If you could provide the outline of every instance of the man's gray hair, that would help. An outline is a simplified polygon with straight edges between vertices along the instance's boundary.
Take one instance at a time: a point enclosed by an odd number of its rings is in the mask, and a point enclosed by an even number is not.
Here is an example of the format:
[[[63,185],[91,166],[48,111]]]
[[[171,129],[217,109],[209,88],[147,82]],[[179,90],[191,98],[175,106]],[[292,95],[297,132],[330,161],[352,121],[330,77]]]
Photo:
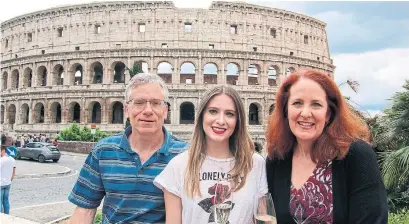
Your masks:
[[[134,75],[126,87],[125,94],[125,102],[128,102],[130,97],[131,91],[140,85],[150,83],[154,84],[158,84],[163,90],[164,98],[165,101],[168,101],[169,93],[168,89],[165,83],[161,77],[156,74],[150,73],[141,73]]]

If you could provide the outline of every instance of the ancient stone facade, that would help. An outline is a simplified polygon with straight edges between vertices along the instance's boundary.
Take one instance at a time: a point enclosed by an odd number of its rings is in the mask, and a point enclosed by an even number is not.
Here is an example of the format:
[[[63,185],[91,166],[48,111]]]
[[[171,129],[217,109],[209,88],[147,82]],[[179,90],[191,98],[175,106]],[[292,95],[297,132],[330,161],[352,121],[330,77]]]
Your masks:
[[[334,67],[329,54],[325,23],[310,17],[288,11],[243,3],[213,2],[209,9],[177,9],[172,2],[107,2],[59,7],[20,16],[1,23],[2,38],[1,43],[1,121],[2,131],[15,136],[23,134],[54,134],[75,122],[85,126],[95,122],[103,131],[122,131],[125,118],[123,114],[124,89],[129,79],[129,73],[125,72],[125,66],[131,67],[135,61],[144,61],[143,69],[147,72],[157,73],[168,83],[170,91],[168,129],[184,139],[189,139],[193,126],[194,113],[203,92],[217,84],[233,85],[240,93],[248,112],[248,120],[250,132],[257,143],[264,145],[264,130],[266,118],[273,107],[277,88],[289,73],[300,68],[314,68],[333,75]]]

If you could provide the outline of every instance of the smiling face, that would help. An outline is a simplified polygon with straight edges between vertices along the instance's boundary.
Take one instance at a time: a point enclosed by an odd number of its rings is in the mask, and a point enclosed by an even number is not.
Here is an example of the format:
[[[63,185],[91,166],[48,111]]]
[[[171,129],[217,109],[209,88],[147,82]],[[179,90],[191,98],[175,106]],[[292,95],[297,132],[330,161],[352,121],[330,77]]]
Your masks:
[[[236,125],[236,110],[234,102],[231,97],[225,94],[220,94],[213,97],[209,102],[207,106],[203,112],[203,128],[206,135],[206,142],[210,144],[215,143],[224,144],[228,143],[230,137],[233,133],[235,129]]]
[[[323,88],[316,82],[309,79],[304,79],[302,78],[291,87],[287,106],[288,110],[288,118],[290,129],[297,139],[298,142],[306,142],[310,143],[316,140],[322,133],[326,123],[329,120],[330,116],[327,99],[327,96]]]
[[[157,84],[148,83],[146,84],[142,84],[131,90],[130,99],[129,103],[125,104],[125,112],[127,117],[129,117],[131,125],[133,130],[142,135],[150,135],[155,134],[162,131],[162,128],[164,121],[167,117],[167,113],[168,109],[165,104],[159,106],[155,106],[151,103],[146,103],[146,106],[144,108],[134,103],[135,99],[156,100],[164,100],[164,96],[163,89]]]

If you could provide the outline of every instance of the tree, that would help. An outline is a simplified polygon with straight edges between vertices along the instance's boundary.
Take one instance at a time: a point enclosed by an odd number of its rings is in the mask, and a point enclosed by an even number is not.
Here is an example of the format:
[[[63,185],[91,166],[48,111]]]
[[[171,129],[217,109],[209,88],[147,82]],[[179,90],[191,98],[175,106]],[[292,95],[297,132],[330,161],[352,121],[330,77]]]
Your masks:
[[[379,147],[383,148],[380,162],[382,169],[382,174],[385,185],[388,191],[392,208],[409,207],[409,80],[407,80],[403,87],[405,92],[398,92],[393,95],[391,99],[392,103],[392,107],[384,111],[385,115],[380,120],[376,130],[378,134],[376,140],[379,144]]]
[[[142,63],[144,62],[140,61],[136,61],[133,66],[132,69],[131,69],[127,67],[126,68],[126,69],[129,73],[130,75],[131,80],[133,76],[140,73],[143,73],[142,67]]]
[[[87,142],[94,141],[98,141],[103,138],[110,136],[111,134],[106,132],[100,131],[97,127],[94,137],[91,133],[91,129],[87,127],[83,127],[82,129],[79,125],[74,123],[69,127],[64,129],[57,135],[55,139],[57,140],[66,141],[89,141]]]
[[[143,73],[142,67],[142,63],[144,62],[140,61],[136,61],[134,64],[132,69],[131,69],[127,67],[126,68],[130,75],[131,80],[132,78],[132,77],[140,73]],[[130,121],[128,117],[126,121],[125,128],[126,128],[130,126]]]

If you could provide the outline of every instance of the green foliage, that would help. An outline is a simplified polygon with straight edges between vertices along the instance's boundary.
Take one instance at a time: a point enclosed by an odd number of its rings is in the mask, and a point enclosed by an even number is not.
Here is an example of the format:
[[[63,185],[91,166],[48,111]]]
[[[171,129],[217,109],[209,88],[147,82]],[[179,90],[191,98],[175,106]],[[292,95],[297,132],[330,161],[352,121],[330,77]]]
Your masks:
[[[126,71],[127,69],[130,75],[130,79],[131,78],[135,75],[141,73],[143,73],[142,66],[142,61],[136,61],[134,64],[132,69],[131,69],[127,67],[126,66]]]
[[[102,224],[102,212],[99,210],[98,210],[94,219],[94,220],[93,224]]]
[[[391,211],[396,211],[404,208],[409,209],[409,80],[407,80],[403,87],[405,91],[396,93],[391,97],[392,107],[383,111],[384,115],[368,119],[366,121],[370,128],[373,140],[374,149],[378,152],[378,160],[381,170],[384,182],[388,192],[388,203]],[[406,216],[408,213],[406,209]]]
[[[383,164],[382,174],[384,179],[385,187],[388,189],[395,189],[400,186],[407,184],[409,179],[409,146],[398,149],[399,150],[395,151],[384,153],[383,160]]]
[[[388,223],[391,224],[398,224],[409,223],[409,210],[407,209],[403,209],[396,213],[390,213],[388,217]]]
[[[63,130],[56,136],[56,140],[63,141],[85,141],[89,142],[94,141],[98,141],[101,139],[113,135],[111,134],[106,132],[100,131],[98,127],[95,132],[94,137],[91,133],[91,129],[87,127],[82,128],[78,125],[74,123],[69,127]]]

